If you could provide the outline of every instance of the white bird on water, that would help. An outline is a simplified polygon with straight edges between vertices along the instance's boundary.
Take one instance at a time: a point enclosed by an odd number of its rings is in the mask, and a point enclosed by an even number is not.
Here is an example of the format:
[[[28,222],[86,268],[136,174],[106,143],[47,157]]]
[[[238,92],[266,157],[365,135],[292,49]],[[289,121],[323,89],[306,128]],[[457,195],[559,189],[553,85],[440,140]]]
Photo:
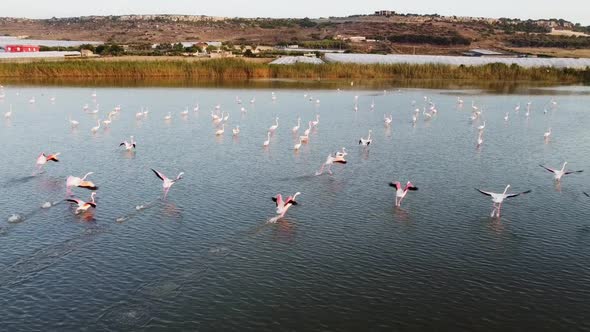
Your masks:
[[[300,136],[299,141],[298,143],[294,145],[294,149],[295,151],[299,150],[302,144],[303,140],[302,136],[301,138]]]
[[[239,125],[236,126],[236,127],[232,129],[233,136],[235,136],[239,135],[240,131]]]
[[[219,136],[224,134],[224,129],[225,123],[223,123],[222,126],[222,128],[217,130],[215,133],[216,136]]]
[[[311,123],[313,127],[317,127],[319,125],[320,119],[320,115],[318,114],[316,114],[316,120],[312,121]]]
[[[168,112],[168,113],[164,118],[165,121],[170,121],[172,119],[172,115],[171,112]]]
[[[299,116],[297,120],[297,125],[292,128],[292,132],[295,133],[297,133],[300,127],[301,118]]]
[[[372,131],[373,130],[369,130],[367,138],[365,138],[361,137],[359,140],[359,145],[368,146],[372,143],[371,135]]]
[[[163,181],[162,185],[163,187],[164,194],[163,198],[166,199],[168,192],[172,186],[173,185],[177,182],[182,179],[182,177],[184,174],[184,172],[180,172],[175,179],[171,179],[167,178],[164,174],[154,169],[150,169],[155,173],[155,175]]]
[[[565,168],[568,162],[564,162],[562,168],[559,170],[546,167],[542,165],[538,165],[541,167],[550,172],[554,174],[554,178],[556,182],[559,182],[564,175],[574,174],[583,172],[583,170],[571,171],[566,171]]]
[[[279,123],[278,125],[278,119],[280,118],[276,117],[275,120],[275,124],[269,127],[268,131],[270,132],[274,132],[278,127]]]
[[[506,121],[506,123],[509,119],[509,112],[506,112],[504,117],[504,121]]]
[[[264,141],[263,144],[264,147],[268,147],[270,143],[270,137],[271,133],[269,132],[267,132],[267,140]]]
[[[523,192],[511,194],[506,194],[511,185],[507,185],[503,193],[495,193],[491,192],[483,191],[479,189],[475,188],[479,192],[492,198],[493,205],[493,209],[491,215],[492,219],[495,216],[500,217],[501,210],[502,204],[505,199],[510,198],[516,197],[520,195],[530,193],[531,189]]]
[[[75,120],[74,121],[71,117],[71,115],[69,115],[68,120],[70,122],[71,128],[76,128],[79,124],[79,122]]]
[[[125,146],[125,148],[127,151],[131,151],[131,150],[136,148],[136,143],[134,139],[134,136],[130,136],[130,140],[128,141],[126,140],[120,143],[119,146]]]
[[[552,133],[552,129],[550,127],[547,132],[544,133],[544,138],[546,141],[549,140]]]
[[[9,111],[5,112],[4,116],[7,120],[8,119],[12,117],[13,110],[12,112],[12,105],[9,105]]]
[[[98,125],[91,128],[91,131],[94,135],[100,128],[100,120],[97,120],[97,123]]]
[[[389,117],[387,117],[384,113],[384,122],[386,127],[389,127],[391,125],[393,117],[392,118],[392,114],[391,113]]]

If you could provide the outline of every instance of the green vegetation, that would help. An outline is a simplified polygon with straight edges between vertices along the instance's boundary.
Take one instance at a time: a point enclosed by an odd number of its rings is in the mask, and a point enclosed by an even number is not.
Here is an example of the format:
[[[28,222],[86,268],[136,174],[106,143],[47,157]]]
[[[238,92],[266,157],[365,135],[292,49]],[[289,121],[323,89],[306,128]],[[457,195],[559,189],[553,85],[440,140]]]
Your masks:
[[[425,44],[439,45],[443,46],[456,45],[471,45],[471,40],[462,36],[458,34],[453,34],[446,36],[440,36],[424,34],[403,34],[401,35],[397,35],[389,36],[387,39],[392,42],[397,43]]]
[[[509,39],[510,44],[517,47],[544,47],[567,48],[590,48],[590,37],[576,36],[561,36],[539,35],[531,35],[527,34],[525,35],[515,36]]]
[[[0,77],[65,78],[77,79],[84,78],[93,79],[97,78],[146,79],[168,78],[208,80],[272,78],[309,79],[444,79],[507,81],[581,82],[590,80],[590,68],[583,70],[544,68],[523,68],[515,65],[493,64],[475,67],[465,66],[392,64],[388,65],[370,65],[333,63],[321,65],[302,64],[290,65],[271,65],[245,61],[238,59],[216,59],[199,61],[127,61],[73,60],[57,62],[0,63]]]

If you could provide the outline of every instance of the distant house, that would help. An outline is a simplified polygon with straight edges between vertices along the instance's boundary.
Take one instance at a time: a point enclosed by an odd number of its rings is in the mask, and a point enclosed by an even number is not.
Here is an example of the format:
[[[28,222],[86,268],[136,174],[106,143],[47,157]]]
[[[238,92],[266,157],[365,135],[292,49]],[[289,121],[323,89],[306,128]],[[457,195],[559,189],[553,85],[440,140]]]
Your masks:
[[[90,57],[94,56],[94,53],[90,50],[86,49],[82,49],[80,52],[82,57]]]
[[[395,11],[387,10],[378,10],[380,11],[375,11],[374,15],[377,16],[385,16],[387,17],[395,15]]]

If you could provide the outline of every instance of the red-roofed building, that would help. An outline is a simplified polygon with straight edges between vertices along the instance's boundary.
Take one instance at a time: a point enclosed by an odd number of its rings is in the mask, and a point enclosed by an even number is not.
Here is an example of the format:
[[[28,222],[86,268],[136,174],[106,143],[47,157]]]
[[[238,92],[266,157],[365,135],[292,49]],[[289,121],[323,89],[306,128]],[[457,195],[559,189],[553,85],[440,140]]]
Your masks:
[[[6,45],[2,47],[5,51],[6,52],[12,53],[21,52],[37,52],[41,51],[39,46],[29,45]]]

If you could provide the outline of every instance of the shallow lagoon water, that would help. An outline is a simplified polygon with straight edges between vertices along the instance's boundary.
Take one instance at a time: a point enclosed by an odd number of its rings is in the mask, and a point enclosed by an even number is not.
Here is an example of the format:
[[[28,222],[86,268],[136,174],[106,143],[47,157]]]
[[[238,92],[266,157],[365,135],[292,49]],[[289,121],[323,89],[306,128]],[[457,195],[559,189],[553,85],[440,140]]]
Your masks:
[[[0,120],[0,139],[4,156],[0,162],[0,313],[6,330],[319,330],[406,330],[432,328],[460,330],[557,329],[590,329],[586,316],[590,310],[590,199],[581,192],[590,190],[590,179],[586,173],[565,177],[559,189],[539,164],[556,167],[568,160],[570,169],[589,169],[590,97],[586,88],[531,89],[530,93],[488,94],[479,90],[390,89],[386,90],[329,89],[167,88],[108,88],[7,86],[0,110],[2,114],[13,104],[13,118]],[[97,211],[77,216],[65,202],[65,177],[90,172],[99,189]],[[491,201],[473,189],[501,191],[507,183],[516,191],[532,189],[532,193],[506,202],[501,219],[490,219]],[[296,141],[291,131],[299,115],[304,123],[318,115],[322,116],[318,128],[297,154],[292,149]],[[298,202],[278,224],[266,223],[274,214],[273,195],[302,192]],[[348,150],[348,165],[334,165],[334,175],[313,176],[327,155],[345,146]],[[440,111],[432,120],[410,125],[414,101],[422,108],[427,95]],[[393,207],[394,193],[388,182],[411,180],[420,190],[409,193],[400,210]],[[173,186],[166,201],[161,200],[161,182],[149,170],[154,167],[171,177],[183,170],[185,177]],[[477,125],[469,120],[472,100],[482,108],[486,126],[483,146],[476,150]],[[210,115],[216,104],[231,114],[223,137],[215,137]],[[44,174],[31,177],[39,152],[61,152],[60,162],[46,165]],[[108,129],[92,135],[89,129],[117,105],[123,109]],[[123,152],[117,145],[132,134],[138,142],[136,153]],[[261,145],[276,115],[280,125],[266,150]],[[94,109],[93,90],[101,111],[98,116],[85,114],[81,107],[87,103]],[[373,144],[365,150],[356,143],[373,130]],[[146,119],[136,120],[135,114],[143,106],[150,110]],[[384,128],[383,115],[393,113],[392,128]],[[77,130],[69,129],[68,116],[81,122]],[[545,144],[542,134],[551,126],[553,138]],[[75,188],[75,195],[86,200],[91,193]],[[532,101],[532,114],[527,120],[524,109],[527,102]],[[353,112],[354,95],[359,95],[359,112]],[[238,124],[242,132],[233,139],[231,128]],[[463,108],[457,108],[456,96],[465,100]],[[162,118],[171,111],[174,119],[167,123]],[[20,216],[19,221],[7,222],[12,213]],[[190,111],[187,118],[179,116],[186,106]],[[517,103],[523,105],[519,114],[512,111]],[[57,203],[48,208],[40,208],[46,202]],[[502,119],[510,111],[508,124]],[[558,107],[549,107],[554,98]]]

